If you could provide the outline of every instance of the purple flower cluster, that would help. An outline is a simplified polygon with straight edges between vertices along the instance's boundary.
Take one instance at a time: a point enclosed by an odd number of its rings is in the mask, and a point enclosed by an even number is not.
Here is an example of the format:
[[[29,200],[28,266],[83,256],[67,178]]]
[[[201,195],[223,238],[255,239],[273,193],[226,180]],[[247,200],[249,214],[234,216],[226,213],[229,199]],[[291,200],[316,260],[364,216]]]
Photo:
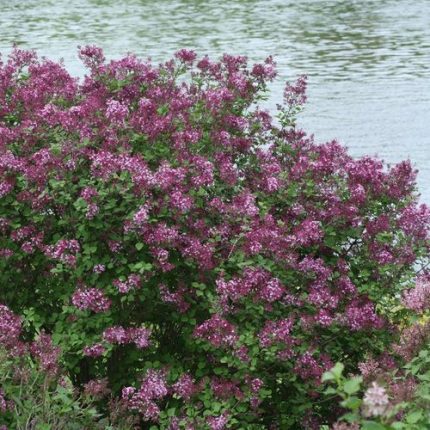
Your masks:
[[[140,275],[134,274],[132,274],[128,276],[128,278],[124,281],[120,281],[122,280],[117,279],[113,281],[113,285],[117,288],[119,292],[123,294],[127,293],[131,290],[140,288],[141,279]]]
[[[213,430],[224,430],[229,420],[229,415],[226,413],[222,414],[224,415],[208,417],[206,420],[207,424],[208,424],[210,429]]]
[[[76,266],[76,254],[78,254],[80,250],[80,246],[78,241],[74,239],[69,240],[65,239],[62,239],[55,244],[56,245],[47,246],[45,252],[46,255],[53,259],[62,261],[64,263],[72,267]]]
[[[13,347],[19,342],[19,338],[22,329],[21,324],[21,318],[13,313],[9,308],[4,305],[0,305],[0,344],[9,348]]]
[[[304,380],[313,380],[317,385],[320,384],[321,377],[325,371],[329,370],[334,364],[327,355],[322,354],[319,360],[316,359],[311,352],[307,351],[299,357],[294,367],[294,371]]]
[[[108,382],[106,378],[102,378],[104,379],[94,379],[87,382],[84,386],[84,394],[98,400],[108,395],[111,391],[108,387]]]
[[[90,357],[98,357],[102,355],[106,350],[105,346],[100,343],[98,343],[93,345],[84,347],[83,352],[84,355]]]
[[[280,343],[286,346],[291,346],[294,342],[294,341],[290,334],[291,330],[293,326],[293,319],[282,319],[284,320],[272,321],[267,321],[263,329],[260,331],[259,336],[260,345],[265,348],[266,348],[276,343]]]
[[[184,399],[188,400],[197,392],[198,388],[195,383],[193,378],[188,374],[183,374],[178,380],[172,387],[175,394]]]
[[[287,105],[302,105],[306,103],[307,99],[306,93],[307,83],[307,76],[303,75],[298,78],[297,82],[293,83],[294,84],[287,83],[284,92],[284,99]]]
[[[189,309],[190,305],[186,300],[185,297],[188,290],[184,286],[180,286],[177,290],[173,292],[169,290],[165,284],[160,284],[159,286],[160,292],[160,296],[163,302],[172,304],[182,313],[186,312]]]
[[[103,340],[111,344],[122,344],[133,343],[140,349],[146,348],[150,346],[150,342],[151,330],[143,327],[136,328],[132,327],[126,329],[121,326],[114,326],[108,328],[104,330],[103,335]],[[101,347],[96,344],[91,347],[85,351],[86,355],[90,355],[97,356],[99,352],[103,352]]]
[[[430,276],[420,276],[416,281],[415,287],[409,290],[405,291],[403,298],[403,305],[407,308],[412,310],[418,313],[422,313],[426,310],[430,309]]]
[[[252,294],[258,299],[268,303],[272,303],[282,298],[286,291],[286,289],[282,284],[279,279],[275,278],[268,272],[262,269],[249,268],[245,269],[241,278],[235,277],[226,282],[223,278],[219,278],[216,282],[217,291],[223,304],[227,305],[229,300],[233,303]]]
[[[133,387],[125,387],[122,391],[122,398],[130,409],[139,411],[146,420],[157,420],[160,412],[159,406],[157,405],[156,401],[164,398],[168,394],[168,390],[165,375],[162,371],[148,370],[142,381],[139,389],[137,390]]]
[[[114,326],[106,329],[103,333],[103,339],[107,342],[113,344],[124,344],[129,342],[129,336],[127,330],[120,326]]]
[[[242,399],[244,396],[242,391],[239,387],[237,381],[233,381],[223,378],[215,377],[211,379],[210,386],[213,393],[216,398],[225,400],[233,397],[237,399]]]
[[[392,348],[394,352],[399,356],[403,358],[406,362],[412,360],[418,353],[423,346],[429,341],[430,337],[430,323],[428,322],[424,324],[416,323],[409,327],[406,327],[402,332],[399,341],[393,344]]]
[[[363,303],[359,301],[354,301],[350,304],[349,304],[345,312],[345,323],[354,331],[360,330],[368,328],[380,328],[384,325],[384,320],[379,316],[375,312],[374,306],[371,302]]]
[[[2,388],[0,388],[0,413],[2,413],[13,412],[14,408],[14,404],[13,400],[9,400],[6,395]],[[1,430],[8,430],[7,426],[1,424],[0,429]]]
[[[58,372],[59,368],[59,363],[58,363],[61,351],[60,348],[53,345],[51,337],[45,333],[41,333],[38,339],[31,344],[30,349],[32,356],[36,358],[39,362],[42,369],[48,373],[54,375]]]
[[[51,336],[42,331],[35,341],[27,343],[20,339],[22,328],[21,318],[10,311],[8,307],[0,304],[0,347],[5,348],[7,352],[13,356],[21,356],[29,353],[39,364],[41,370],[52,376],[57,374],[61,349],[53,344]]]
[[[72,297],[72,302],[74,306],[81,310],[90,310],[96,313],[108,311],[111,305],[111,300],[106,297],[102,291],[96,288],[88,288],[86,289],[80,289],[76,290]]]
[[[216,347],[230,347],[235,346],[239,339],[234,326],[218,314],[214,314],[211,318],[207,320],[195,328],[194,333],[194,337],[204,339]]]

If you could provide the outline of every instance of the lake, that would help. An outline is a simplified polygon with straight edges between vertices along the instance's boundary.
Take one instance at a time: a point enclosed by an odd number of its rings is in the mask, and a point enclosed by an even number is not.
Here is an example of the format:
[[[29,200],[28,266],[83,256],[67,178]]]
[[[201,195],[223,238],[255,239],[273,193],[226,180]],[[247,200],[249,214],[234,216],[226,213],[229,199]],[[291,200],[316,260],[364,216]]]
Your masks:
[[[186,47],[215,57],[225,52],[244,55],[258,62],[271,53],[278,62],[279,76],[267,106],[272,109],[281,100],[284,82],[304,72],[309,78],[309,102],[299,121],[300,126],[313,133],[317,141],[337,139],[348,147],[353,155],[376,154],[390,164],[409,158],[420,171],[418,182],[422,201],[430,203],[430,0],[261,0],[222,1],[176,0],[9,0],[0,4],[0,52],[7,53],[15,41],[20,47],[33,48],[52,59],[63,58],[69,71],[77,76],[84,73],[77,56],[77,46],[92,42],[104,48],[108,59],[130,52],[159,61],[167,59],[179,48]]]

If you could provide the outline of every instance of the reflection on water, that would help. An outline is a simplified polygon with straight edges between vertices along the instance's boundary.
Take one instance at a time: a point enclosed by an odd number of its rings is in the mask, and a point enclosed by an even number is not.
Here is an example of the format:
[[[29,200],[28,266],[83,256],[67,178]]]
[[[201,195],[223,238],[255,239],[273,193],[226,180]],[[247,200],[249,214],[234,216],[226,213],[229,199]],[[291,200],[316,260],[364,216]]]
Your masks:
[[[430,0],[301,0],[242,0],[221,2],[217,0],[10,0],[6,3],[0,0],[0,51],[7,52],[13,42],[36,49],[41,53],[55,59],[62,57],[71,73],[82,75],[83,71],[76,55],[76,45],[93,42],[105,48],[108,57],[116,57],[130,51],[158,61],[164,60],[180,47],[194,48],[201,54],[219,55],[224,52],[248,55],[251,60],[260,60],[271,53],[277,59],[281,78],[274,86],[269,106],[273,107],[280,97],[284,79],[290,79],[299,73],[307,73],[310,79],[309,104],[301,120],[301,125],[315,133],[317,140],[337,138],[349,146],[354,155],[377,153],[390,163],[410,157],[421,172],[419,182],[424,201],[430,202],[430,60]]]

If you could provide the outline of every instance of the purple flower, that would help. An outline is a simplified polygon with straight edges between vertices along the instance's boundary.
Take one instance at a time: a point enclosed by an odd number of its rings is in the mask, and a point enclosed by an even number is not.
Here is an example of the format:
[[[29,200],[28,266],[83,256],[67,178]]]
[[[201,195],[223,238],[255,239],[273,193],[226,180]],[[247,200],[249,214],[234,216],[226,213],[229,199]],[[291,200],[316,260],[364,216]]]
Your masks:
[[[293,319],[283,319],[276,321],[266,321],[264,328],[260,332],[258,336],[259,337],[260,345],[265,348],[277,343],[282,344],[285,346],[290,346],[294,343],[293,339],[290,334],[291,330],[293,326]]]
[[[60,356],[61,351],[60,348],[53,345],[51,337],[45,333],[41,333],[38,339],[31,344],[30,349],[31,354],[38,360],[43,370],[50,374],[56,374],[59,369],[59,365],[58,361]]]
[[[150,344],[150,340],[149,339],[151,334],[151,330],[143,327],[139,328],[129,328],[127,331],[129,341],[134,342],[139,349],[147,348]]]
[[[84,355],[91,357],[98,357],[102,355],[106,350],[106,349],[103,344],[99,343],[95,344],[90,346],[84,347],[83,351]]]
[[[79,47],[79,58],[83,61],[86,66],[90,68],[94,68],[100,65],[105,60],[102,49],[93,45],[88,45],[83,47]]]
[[[8,307],[4,305],[0,305],[0,344],[6,347],[6,348],[10,348],[17,344],[20,341],[18,339],[21,333],[22,328],[21,326],[22,322],[20,317],[14,314]]]
[[[298,78],[296,82],[292,84],[287,82],[284,91],[284,99],[287,104],[291,106],[300,106],[306,103],[307,99],[306,95],[307,83],[307,75],[303,75]]]
[[[430,308],[430,281],[428,276],[420,276],[416,281],[415,287],[411,289],[404,292],[403,298],[402,302],[405,307],[419,313],[421,313]]]
[[[134,224],[137,226],[142,226],[147,220],[149,216],[148,211],[148,207],[145,205],[143,205],[139,207],[138,211],[134,214],[133,219]]]
[[[194,331],[194,337],[201,338],[207,341],[216,347],[227,346],[231,346],[235,345],[238,340],[238,336],[236,333],[236,328],[230,323],[219,315],[215,313],[211,318],[207,320],[196,328]]]
[[[1,412],[5,413],[8,409],[8,403],[5,397],[5,395],[4,391],[0,388],[0,412]]]
[[[108,395],[112,391],[108,387],[108,381],[106,377],[102,379],[94,379],[87,382],[84,386],[84,394],[98,400]]]
[[[108,342],[114,344],[124,344],[129,342],[129,335],[125,329],[123,327],[119,326],[114,326],[106,329],[103,333],[103,339]]]
[[[157,420],[160,410],[155,401],[161,399],[167,395],[168,391],[164,372],[158,370],[148,369],[143,379],[140,387],[137,391],[134,387],[125,387],[122,391],[122,398],[126,403],[127,407],[131,410],[136,410],[142,413],[145,421]]]
[[[112,100],[112,99],[107,101],[106,117],[111,121],[118,124],[122,124],[124,121],[129,112],[127,106],[115,100]]]
[[[99,274],[104,272],[106,268],[105,265],[101,264],[98,264],[93,267],[93,272]]]
[[[186,63],[191,63],[195,60],[197,56],[195,52],[191,50],[183,49],[181,49],[175,53],[175,57],[182,61]]]
[[[194,395],[197,389],[197,388],[192,377],[188,374],[183,374],[178,380],[174,385],[173,383],[173,391],[179,396],[186,400],[190,399],[192,395]]]
[[[128,276],[128,278],[124,281],[120,281],[122,280],[117,279],[113,281],[113,285],[117,288],[119,292],[123,294],[127,293],[132,290],[140,288],[141,280],[141,276],[136,274],[132,274]]]
[[[98,191],[93,187],[84,187],[81,192],[80,195],[87,203],[91,202],[93,198],[98,196]]]
[[[381,317],[376,314],[374,304],[370,302],[362,302],[358,300],[354,300],[346,307],[344,319],[346,324],[354,331],[366,329],[380,329],[384,325],[384,321]]]
[[[88,288],[86,289],[80,289],[76,290],[72,297],[72,302],[74,306],[81,310],[90,310],[96,313],[108,311],[111,305],[111,300],[106,297],[102,291],[96,288]]]
[[[215,417],[209,417],[205,420],[209,426],[211,430],[224,430],[229,420],[229,416],[227,413],[223,413],[225,414]]]

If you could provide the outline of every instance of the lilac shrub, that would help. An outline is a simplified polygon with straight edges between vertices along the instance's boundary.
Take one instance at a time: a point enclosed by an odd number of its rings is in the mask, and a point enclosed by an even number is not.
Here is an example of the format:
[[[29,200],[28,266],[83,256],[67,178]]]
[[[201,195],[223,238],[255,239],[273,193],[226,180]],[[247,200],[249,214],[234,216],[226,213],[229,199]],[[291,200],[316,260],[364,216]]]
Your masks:
[[[342,412],[324,398],[321,376],[339,360],[351,371],[370,353],[377,356],[400,337],[396,325],[405,318],[402,301],[418,307],[427,299],[424,284],[420,291],[402,294],[419,270],[427,265],[429,209],[417,203],[415,172],[407,160],[391,167],[371,157],[352,158],[337,141],[319,144],[295,125],[295,117],[305,101],[306,77],[286,86],[283,105],[278,106],[277,121],[257,104],[266,96],[267,84],[277,76],[273,58],[249,67],[245,57],[225,55],[217,62],[183,49],[171,60],[157,66],[130,55],[107,63],[100,48],[88,45],[78,52],[88,72],[81,82],[70,76],[61,63],[37,58],[35,53],[16,49],[0,66],[0,342],[18,350],[22,341],[43,332],[40,354],[50,345],[77,390],[110,391],[115,399],[99,405],[103,414],[117,413],[140,420],[140,428],[165,429],[218,429],[315,428],[321,423],[333,423]],[[16,336],[11,334],[18,318],[23,321],[24,332]]]

